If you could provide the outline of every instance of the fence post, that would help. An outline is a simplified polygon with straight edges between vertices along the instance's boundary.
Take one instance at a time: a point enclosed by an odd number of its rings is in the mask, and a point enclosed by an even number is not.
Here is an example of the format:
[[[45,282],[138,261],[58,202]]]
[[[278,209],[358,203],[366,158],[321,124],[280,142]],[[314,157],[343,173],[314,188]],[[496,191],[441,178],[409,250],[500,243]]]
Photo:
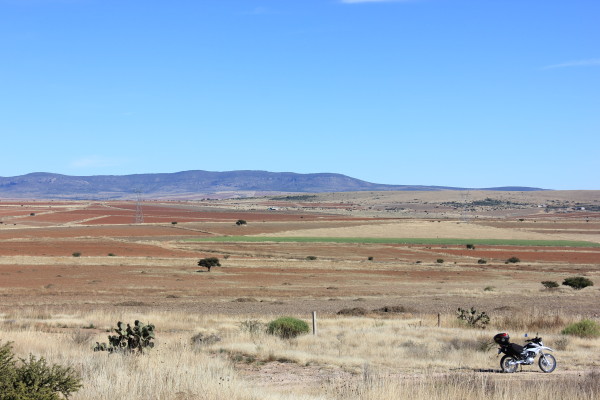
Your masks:
[[[317,322],[316,311],[313,311],[312,314],[313,333],[313,335],[317,335]]]

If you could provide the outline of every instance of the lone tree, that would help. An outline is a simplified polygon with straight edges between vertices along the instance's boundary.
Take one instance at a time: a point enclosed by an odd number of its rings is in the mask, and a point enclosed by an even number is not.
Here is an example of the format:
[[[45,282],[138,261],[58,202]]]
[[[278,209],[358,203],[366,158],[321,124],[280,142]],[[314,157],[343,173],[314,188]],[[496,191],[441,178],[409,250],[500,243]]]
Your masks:
[[[240,219],[236,221],[236,225],[240,226],[242,225],[246,225],[247,223],[247,221],[242,219]]]
[[[218,258],[216,257],[207,257],[209,258],[204,258],[199,260],[198,263],[199,266],[207,268],[208,272],[210,272],[211,268],[215,266],[216,266],[220,267],[221,265]]]

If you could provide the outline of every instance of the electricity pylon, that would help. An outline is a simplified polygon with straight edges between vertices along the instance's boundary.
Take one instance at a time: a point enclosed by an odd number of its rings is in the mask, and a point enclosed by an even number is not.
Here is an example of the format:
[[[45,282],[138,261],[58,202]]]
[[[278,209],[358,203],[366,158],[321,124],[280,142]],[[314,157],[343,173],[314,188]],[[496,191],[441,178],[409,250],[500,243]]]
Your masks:
[[[141,196],[141,192],[140,190],[136,190],[135,192],[137,196],[136,197],[136,202],[135,221],[133,221],[137,224],[143,223],[144,222],[144,218],[142,210]]]

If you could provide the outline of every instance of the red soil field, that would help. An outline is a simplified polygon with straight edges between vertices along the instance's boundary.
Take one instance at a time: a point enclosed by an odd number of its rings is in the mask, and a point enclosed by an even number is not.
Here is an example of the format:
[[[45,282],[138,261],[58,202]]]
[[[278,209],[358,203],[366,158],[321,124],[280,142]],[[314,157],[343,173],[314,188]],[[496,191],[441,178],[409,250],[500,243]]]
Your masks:
[[[56,207],[40,208],[40,204],[28,204],[26,210],[15,209],[11,210],[1,210],[3,217],[27,217],[26,219],[20,218],[13,221],[8,218],[7,221],[30,224],[45,223],[65,224],[79,221],[82,224],[127,224],[135,222],[136,210],[136,203],[115,202],[106,204],[93,203],[81,205],[75,204],[73,209],[68,209]],[[280,211],[237,211],[203,210],[195,209],[187,205],[174,203],[164,206],[142,204],[142,212],[145,223],[190,222],[212,221],[225,222],[234,222],[239,219],[243,219],[249,222],[260,221],[290,221],[301,220],[305,221],[342,220],[353,219],[343,216],[322,214],[300,213],[292,213]]]
[[[106,256],[110,254],[127,257],[200,257],[202,253],[187,250],[181,250],[166,248],[154,245],[142,244],[97,238],[92,239],[68,240],[54,240],[48,239],[41,241],[8,241],[0,242],[0,256],[70,256],[77,251],[83,256]]]
[[[39,228],[13,229],[0,230],[0,239],[5,240],[23,238],[36,239],[57,238],[67,238],[86,237],[90,238],[103,237],[118,237],[122,238],[137,237],[142,238],[146,237],[151,238],[177,238],[181,236],[201,236],[206,235],[201,232],[175,227],[171,225],[167,226],[149,225],[108,225],[106,226],[73,226],[50,228],[45,227]]]
[[[556,248],[552,249],[541,246],[537,247],[532,247],[520,246],[499,248],[491,247],[477,246],[475,250],[453,249],[443,248],[439,249],[440,253],[455,255],[466,257],[471,257],[504,261],[512,257],[517,257],[523,262],[554,262],[578,264],[600,264],[600,249],[596,248]]]
[[[517,287],[536,293],[541,289],[540,281],[549,279],[559,281],[569,274],[597,274],[600,264],[600,248],[586,248],[529,246],[476,246],[476,250],[468,250],[463,246],[325,243],[210,243],[185,241],[190,238],[217,235],[248,235],[320,228],[353,227],[395,220],[391,218],[377,218],[296,211],[250,211],[181,202],[142,205],[144,224],[134,224],[136,202],[13,203],[0,202],[0,258],[0,293],[6,307],[34,304],[57,306],[68,303],[83,306],[110,308],[138,293],[150,307],[184,307],[197,310],[199,301],[210,302],[210,312],[239,312],[240,304],[232,304],[232,299],[246,296],[270,299],[269,312],[280,312],[280,298],[290,303],[287,310],[295,313],[300,299],[318,302],[305,306],[332,311],[344,304],[351,306],[357,297],[364,297],[374,306],[394,296],[402,297],[406,303],[421,309],[422,296],[427,296],[430,309],[437,310],[452,303],[464,307],[465,291],[470,294],[469,303],[494,305],[502,295],[511,300]],[[514,229],[579,232],[589,233],[598,231],[597,222],[573,221],[511,221],[502,219],[473,222],[479,224]],[[575,308],[596,300],[593,296],[573,300],[570,292],[564,292],[564,299],[551,297],[557,304]],[[196,265],[198,258],[219,256],[224,266],[207,273]],[[354,204],[333,202],[320,204],[306,203],[307,208],[353,208]],[[499,286],[498,293],[482,292],[491,280]],[[516,264],[504,264],[505,260],[514,256],[522,260]],[[264,310],[261,306],[244,305],[244,310]],[[247,220],[248,226],[236,226],[237,219]],[[483,266],[476,262],[481,257],[489,262]],[[81,252],[81,257],[72,257],[73,252]]]

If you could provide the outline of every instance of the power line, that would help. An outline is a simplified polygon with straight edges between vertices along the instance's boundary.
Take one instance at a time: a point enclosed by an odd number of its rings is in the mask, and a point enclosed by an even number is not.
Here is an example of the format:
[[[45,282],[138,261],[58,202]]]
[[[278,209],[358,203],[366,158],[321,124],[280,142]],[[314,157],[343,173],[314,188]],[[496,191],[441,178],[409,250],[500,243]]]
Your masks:
[[[144,218],[142,209],[141,190],[135,190],[136,196],[136,205],[135,218],[134,223],[139,224],[144,222]]]
[[[469,211],[469,197],[470,193],[469,190],[461,192],[464,204],[461,211],[461,220],[466,223],[469,222],[470,218]]]

